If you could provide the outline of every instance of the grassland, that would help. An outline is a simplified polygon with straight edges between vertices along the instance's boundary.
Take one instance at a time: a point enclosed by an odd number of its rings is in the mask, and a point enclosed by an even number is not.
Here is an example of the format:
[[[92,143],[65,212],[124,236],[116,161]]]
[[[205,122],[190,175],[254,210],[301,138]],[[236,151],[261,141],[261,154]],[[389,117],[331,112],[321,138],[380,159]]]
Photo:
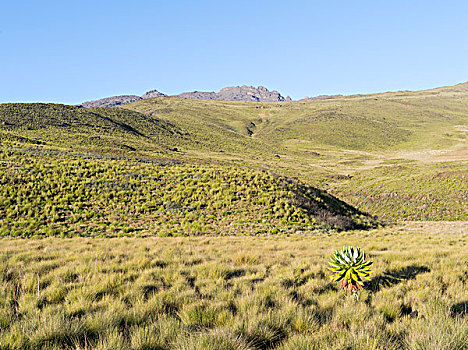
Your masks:
[[[148,162],[107,159],[87,159],[77,156],[54,154],[34,154],[9,150],[0,154],[0,235],[7,236],[97,236],[148,235],[169,236],[215,234],[220,235],[273,234],[322,229],[338,230],[377,226],[373,219],[323,191],[265,171],[216,166],[202,166],[162,162]]]
[[[413,149],[442,148],[453,146],[466,137],[466,133],[457,129],[456,125],[466,125],[465,106],[468,99],[466,90],[458,93],[428,93],[386,94],[350,97],[321,101],[253,105],[248,103],[243,103],[220,101],[209,101],[174,98],[159,98],[140,101],[121,107],[171,122],[194,135],[205,134],[208,129],[215,139],[218,132],[227,131],[248,137],[253,140],[271,141],[279,150],[293,140],[299,140],[308,143],[310,147],[375,151],[404,149],[409,147]]]
[[[377,215],[381,218],[394,221],[399,220],[468,220],[468,180],[467,163],[463,161],[455,162],[420,163],[414,161],[394,160],[387,164],[370,169],[354,173],[352,178],[338,181],[335,189],[331,184],[328,189],[334,194],[347,199],[349,203],[367,212]]]
[[[344,97],[322,101],[258,104],[165,97],[144,100],[117,108],[82,108],[53,104],[0,104],[0,222],[0,264],[0,349],[411,349],[468,349],[468,223],[468,148],[467,144],[468,84],[432,90]],[[362,246],[374,261],[375,273],[357,302],[345,296],[329,279],[325,261],[334,250],[350,244]]]
[[[466,349],[468,345],[468,228],[466,223],[454,222],[424,223],[420,222],[368,231],[355,231],[351,233],[283,237],[211,237],[91,239],[87,238],[27,240],[3,239],[0,249],[0,348],[6,349],[297,349]],[[357,302],[345,297],[335,284],[329,282],[326,262],[333,249],[346,244],[358,244],[367,251],[374,262],[374,277]]]
[[[392,93],[345,97],[322,101],[259,104],[166,97],[147,99],[118,108],[101,108],[81,109],[76,107],[50,104],[0,104],[0,139],[4,149],[15,149],[22,151],[70,153],[86,157],[109,156],[114,158],[190,164],[255,169],[270,171],[331,193],[361,210],[390,220],[466,220],[468,216],[466,195],[468,184],[466,179],[468,158],[466,108],[468,101],[467,84],[426,91]]]

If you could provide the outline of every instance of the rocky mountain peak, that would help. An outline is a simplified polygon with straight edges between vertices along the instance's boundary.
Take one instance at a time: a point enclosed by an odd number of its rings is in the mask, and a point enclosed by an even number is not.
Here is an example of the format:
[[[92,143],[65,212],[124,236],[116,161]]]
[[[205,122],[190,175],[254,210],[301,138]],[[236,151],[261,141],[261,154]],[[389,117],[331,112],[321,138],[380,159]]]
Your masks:
[[[191,98],[236,101],[257,102],[279,102],[292,101],[289,96],[285,98],[277,90],[269,91],[265,86],[260,86],[256,87],[243,85],[243,86],[226,87],[217,92],[201,92],[197,91],[191,92],[186,92],[179,95],[179,96]]]
[[[189,98],[215,100],[237,101],[254,102],[287,102],[292,101],[289,96],[283,97],[277,90],[269,91],[265,86],[259,86],[257,87],[244,85],[242,86],[225,87],[218,92],[209,92],[199,91],[185,92],[178,95],[179,96]],[[123,105],[145,99],[156,97],[165,97],[167,95],[157,90],[150,90],[141,96],[133,95],[128,95],[114,96],[92,101],[83,102],[80,106],[85,108],[98,107],[113,107]]]
[[[166,94],[162,93],[157,90],[152,90],[148,91],[140,97],[143,99],[151,98],[156,97],[162,97],[167,96]]]
[[[140,100],[141,98],[140,96],[132,95],[118,95],[120,96],[115,96],[103,98],[98,100],[87,101],[83,102],[80,106],[85,108],[100,107],[114,107],[127,104],[130,103]]]
[[[159,97],[168,96],[156,90],[152,90],[145,92],[141,97],[136,95],[124,95],[108,97],[97,100],[83,102],[80,106],[85,108],[100,107],[114,107],[138,101],[138,100],[150,98],[155,97]]]

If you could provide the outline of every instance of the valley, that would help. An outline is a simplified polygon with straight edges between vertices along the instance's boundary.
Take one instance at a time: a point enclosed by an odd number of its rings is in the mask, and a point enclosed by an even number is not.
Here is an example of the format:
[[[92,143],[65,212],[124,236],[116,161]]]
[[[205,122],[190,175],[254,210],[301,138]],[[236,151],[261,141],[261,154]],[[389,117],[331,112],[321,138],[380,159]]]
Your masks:
[[[332,349],[464,349],[468,347],[467,289],[468,209],[468,83],[438,89],[322,98],[288,102],[245,102],[158,95],[111,107],[71,106],[47,103],[0,103],[0,349]],[[374,262],[372,278],[356,300],[345,295],[329,278],[326,258],[345,245],[360,245]]]

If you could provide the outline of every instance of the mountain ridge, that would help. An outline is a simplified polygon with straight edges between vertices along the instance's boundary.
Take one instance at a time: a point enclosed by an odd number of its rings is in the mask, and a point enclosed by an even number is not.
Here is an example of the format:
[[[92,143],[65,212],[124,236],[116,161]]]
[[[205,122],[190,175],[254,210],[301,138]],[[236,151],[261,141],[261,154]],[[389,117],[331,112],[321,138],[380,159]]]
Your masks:
[[[121,95],[106,97],[101,99],[95,100],[86,101],[77,106],[84,108],[105,107],[115,107],[135,102],[144,99],[156,97],[168,96],[156,90],[150,90],[141,96],[133,95]]]
[[[233,101],[254,102],[291,102],[292,100],[289,96],[283,97],[277,90],[269,91],[265,86],[260,86],[256,87],[244,85],[242,86],[225,87],[218,92],[199,92],[201,91],[185,92],[177,95],[181,97],[204,99]]]
[[[142,96],[134,95],[117,95],[83,102],[77,106],[84,108],[103,107],[115,107],[124,105],[150,98],[175,96],[187,98],[211,100],[247,102],[294,102],[289,95],[285,97],[275,89],[271,91],[261,85],[257,87],[251,86],[243,85],[241,86],[231,86],[222,88],[219,92],[211,91],[193,91],[185,92],[175,95],[167,95],[155,89],[145,92]],[[391,94],[413,92],[427,93],[444,91],[447,92],[463,92],[468,90],[468,82],[464,82],[458,84],[427,89],[419,90],[406,90],[347,95],[338,94],[330,95],[307,96],[296,101],[300,102],[328,100],[334,99],[358,97],[387,94]]]
[[[283,97],[278,91],[274,90],[270,91],[265,86],[259,86],[256,88],[252,86],[242,85],[222,88],[219,92],[209,91],[198,91],[184,92],[173,96],[198,99],[234,101],[249,102],[291,102],[292,100],[289,96]],[[79,106],[84,108],[103,107],[115,107],[135,102],[144,99],[156,97],[166,97],[169,96],[156,90],[150,90],[141,96],[135,95],[121,95],[106,97],[101,99],[86,101],[80,104]]]

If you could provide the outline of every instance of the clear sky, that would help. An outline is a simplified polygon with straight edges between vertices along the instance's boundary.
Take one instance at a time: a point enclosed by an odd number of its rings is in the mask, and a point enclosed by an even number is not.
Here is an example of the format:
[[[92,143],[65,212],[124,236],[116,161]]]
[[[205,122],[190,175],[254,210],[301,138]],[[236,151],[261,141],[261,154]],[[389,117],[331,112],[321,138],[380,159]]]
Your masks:
[[[208,1],[172,1],[68,0],[52,1],[0,0],[0,102],[48,101],[74,104],[86,100],[121,94],[141,94],[153,88],[171,95],[191,90],[211,91],[234,85],[263,85],[296,99],[321,94],[346,94],[429,88],[468,81],[468,0],[415,1],[409,0],[379,1],[286,1],[264,0]]]

